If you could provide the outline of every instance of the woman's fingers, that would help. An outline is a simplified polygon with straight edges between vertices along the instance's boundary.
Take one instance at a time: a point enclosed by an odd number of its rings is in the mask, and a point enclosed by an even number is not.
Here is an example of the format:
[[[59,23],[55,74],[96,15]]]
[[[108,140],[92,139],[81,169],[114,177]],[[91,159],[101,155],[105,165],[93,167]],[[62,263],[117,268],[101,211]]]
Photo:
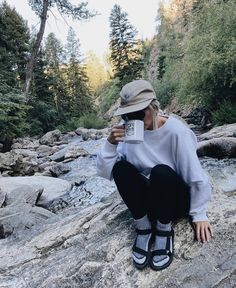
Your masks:
[[[204,225],[201,225],[200,230],[200,234],[201,240],[204,244],[206,241],[205,229]]]
[[[111,131],[109,136],[108,137],[108,141],[113,144],[117,144],[118,142],[123,141],[124,133],[124,126],[122,125],[116,125],[118,126],[114,126]]]
[[[196,228],[196,238],[199,243],[201,241],[200,234],[200,225],[195,224],[197,225],[195,226]]]
[[[195,228],[196,238],[198,242],[204,242],[202,243],[209,242],[212,236],[213,236],[213,232],[211,227],[208,221],[201,221],[193,223],[195,224]]]

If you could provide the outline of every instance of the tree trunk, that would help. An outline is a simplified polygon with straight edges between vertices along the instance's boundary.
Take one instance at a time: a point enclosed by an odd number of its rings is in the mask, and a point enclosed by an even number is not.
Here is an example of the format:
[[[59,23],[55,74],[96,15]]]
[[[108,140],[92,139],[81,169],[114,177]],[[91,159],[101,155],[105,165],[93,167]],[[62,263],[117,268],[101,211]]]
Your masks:
[[[31,56],[28,63],[27,62],[26,73],[25,93],[25,94],[27,97],[28,98],[31,86],[33,73],[33,69],[37,58],[37,56],[42,39],[45,29],[45,28],[47,17],[48,8],[49,4],[49,0],[43,0],[43,6],[42,13],[40,16],[41,20],[39,32],[37,34],[36,40],[32,50]]]

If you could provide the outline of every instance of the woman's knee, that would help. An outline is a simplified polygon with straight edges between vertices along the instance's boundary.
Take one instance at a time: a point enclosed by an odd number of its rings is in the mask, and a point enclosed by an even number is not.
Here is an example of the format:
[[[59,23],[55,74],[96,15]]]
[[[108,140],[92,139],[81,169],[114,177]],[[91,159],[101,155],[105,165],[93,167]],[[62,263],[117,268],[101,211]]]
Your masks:
[[[125,160],[121,160],[117,162],[116,162],[113,167],[112,171],[113,175],[113,177],[117,175],[120,175],[125,173],[125,174],[129,173],[130,168],[131,169],[135,169],[135,168],[132,164]]]
[[[150,179],[154,177],[158,177],[159,179],[168,178],[176,174],[174,170],[170,167],[167,165],[163,164],[159,164],[159,165],[154,166],[151,171]]]

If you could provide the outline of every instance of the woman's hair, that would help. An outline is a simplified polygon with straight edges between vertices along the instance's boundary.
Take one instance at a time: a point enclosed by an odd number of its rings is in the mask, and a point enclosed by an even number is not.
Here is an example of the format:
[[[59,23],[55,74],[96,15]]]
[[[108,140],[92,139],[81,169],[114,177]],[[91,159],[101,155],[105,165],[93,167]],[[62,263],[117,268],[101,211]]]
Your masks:
[[[160,104],[159,103],[156,99],[154,100],[150,103],[148,107],[149,107],[152,112],[153,118],[153,130],[157,129],[157,125],[156,120],[160,107]]]

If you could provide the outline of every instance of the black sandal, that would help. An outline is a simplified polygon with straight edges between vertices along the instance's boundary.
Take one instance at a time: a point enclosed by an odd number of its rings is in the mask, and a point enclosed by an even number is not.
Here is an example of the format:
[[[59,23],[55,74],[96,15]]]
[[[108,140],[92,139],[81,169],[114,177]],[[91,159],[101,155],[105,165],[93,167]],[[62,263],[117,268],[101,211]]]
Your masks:
[[[156,229],[153,234],[156,236],[158,236],[167,237],[166,244],[166,249],[160,249],[151,251],[150,262],[150,266],[153,270],[158,271],[166,268],[170,265],[173,260],[174,250],[174,231],[172,227],[171,230],[172,231],[161,231]],[[153,262],[153,257],[158,255],[159,256],[165,256],[165,255],[169,257],[169,261],[163,265],[161,266],[156,266]],[[169,239],[172,239],[172,251],[170,251],[170,246],[171,240]],[[171,237],[173,238],[170,238]]]
[[[146,256],[146,259],[144,263],[141,264],[137,263],[133,258],[133,262],[136,268],[141,269],[145,268],[149,263],[150,258],[151,254],[151,252],[150,251],[153,238],[153,233],[148,243],[148,251],[146,251],[136,246],[137,236],[135,242],[132,249],[133,252],[136,252],[144,256]],[[136,233],[139,235],[144,235],[151,234],[153,232],[152,229],[148,229],[144,230],[136,229]]]

